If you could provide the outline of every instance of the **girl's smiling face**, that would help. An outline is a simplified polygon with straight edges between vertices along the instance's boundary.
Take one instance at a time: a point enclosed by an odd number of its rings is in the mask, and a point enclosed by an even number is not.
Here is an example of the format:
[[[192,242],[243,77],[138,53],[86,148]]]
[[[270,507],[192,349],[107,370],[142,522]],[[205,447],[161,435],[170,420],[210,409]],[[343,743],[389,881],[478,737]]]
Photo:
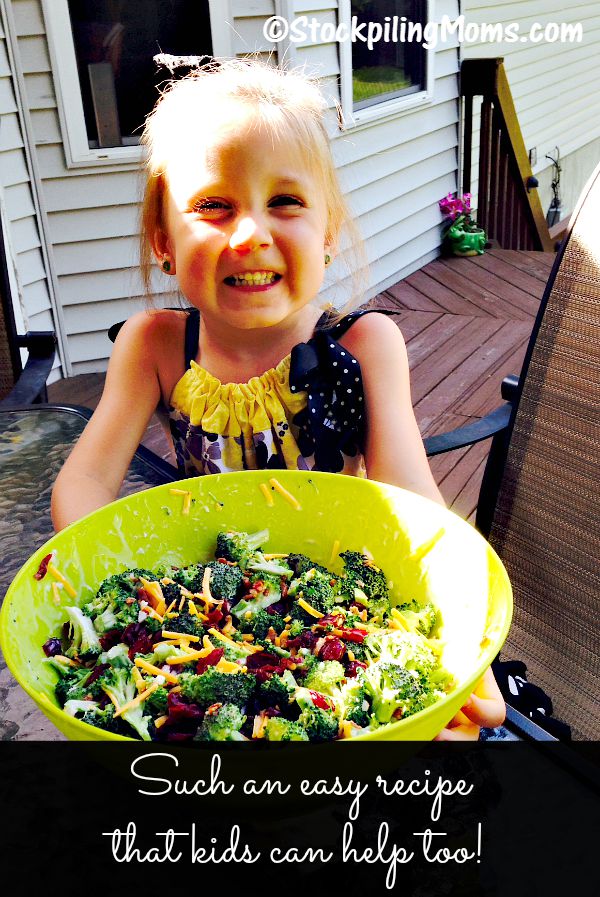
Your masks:
[[[275,127],[260,126],[252,109],[240,102],[231,103],[223,124],[215,129],[213,138],[200,145],[179,147],[166,169],[166,190],[164,198],[164,229],[156,233],[154,247],[159,260],[168,255],[182,291],[190,303],[200,309],[207,324],[212,320],[235,331],[275,326],[298,314],[315,298],[323,280],[325,252],[331,252],[327,237],[327,204],[317,177],[311,176],[308,159],[290,135],[276,133]]]

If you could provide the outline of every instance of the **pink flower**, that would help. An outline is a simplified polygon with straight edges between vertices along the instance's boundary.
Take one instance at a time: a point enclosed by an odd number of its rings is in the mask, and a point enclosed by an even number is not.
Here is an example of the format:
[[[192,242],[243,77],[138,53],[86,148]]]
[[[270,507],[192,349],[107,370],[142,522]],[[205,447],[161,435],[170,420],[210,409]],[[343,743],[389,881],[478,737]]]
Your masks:
[[[469,215],[471,211],[471,193],[466,193],[461,197],[456,196],[450,192],[445,198],[439,201],[439,206],[442,213],[453,221],[461,215]]]

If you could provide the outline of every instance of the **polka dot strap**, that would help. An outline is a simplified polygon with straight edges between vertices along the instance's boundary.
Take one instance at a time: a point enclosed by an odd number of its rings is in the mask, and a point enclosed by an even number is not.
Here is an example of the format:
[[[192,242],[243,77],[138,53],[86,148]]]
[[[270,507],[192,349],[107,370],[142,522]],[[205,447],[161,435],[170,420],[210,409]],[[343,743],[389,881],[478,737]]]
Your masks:
[[[347,455],[360,450],[364,442],[364,398],[360,365],[356,359],[336,341],[360,317],[369,311],[354,312],[332,327],[324,330],[318,330],[308,342],[299,344],[292,349],[289,380],[291,392],[307,391],[307,412],[304,424],[305,436],[314,446],[315,454],[321,457],[336,457],[342,449]]]

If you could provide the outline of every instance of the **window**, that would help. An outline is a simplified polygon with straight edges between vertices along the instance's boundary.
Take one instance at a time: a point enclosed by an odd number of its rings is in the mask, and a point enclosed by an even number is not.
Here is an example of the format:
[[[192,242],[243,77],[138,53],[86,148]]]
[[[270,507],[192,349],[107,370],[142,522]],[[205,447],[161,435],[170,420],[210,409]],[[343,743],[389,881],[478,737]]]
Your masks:
[[[356,30],[366,36],[371,25],[372,33],[376,37],[375,26],[380,26],[381,39],[373,41],[371,47],[360,39],[340,45],[342,74],[342,105],[345,122],[357,124],[400,111],[430,100],[432,88],[431,51],[425,49],[419,39],[425,26],[430,19],[430,0],[340,0],[340,18],[345,17],[349,25],[355,21]]]
[[[176,55],[221,55],[225,48],[222,41],[216,47],[212,28],[215,8],[221,19],[228,2],[210,0],[59,0],[43,0],[68,166],[140,160],[139,139],[145,118],[152,108],[158,96],[157,86],[171,76],[166,69],[158,69],[152,58],[161,52]]]

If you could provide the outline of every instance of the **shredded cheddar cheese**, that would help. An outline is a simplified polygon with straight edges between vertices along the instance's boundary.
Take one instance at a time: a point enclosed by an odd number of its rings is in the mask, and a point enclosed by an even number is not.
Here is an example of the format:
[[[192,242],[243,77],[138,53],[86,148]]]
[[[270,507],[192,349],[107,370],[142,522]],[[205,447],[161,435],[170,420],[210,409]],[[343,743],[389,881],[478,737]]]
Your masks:
[[[325,615],[317,610],[313,607],[303,598],[298,598],[298,605],[307,613],[315,618],[319,619],[325,616]]]
[[[47,566],[47,571],[57,580],[63,585],[70,597],[76,597],[76,592],[73,586],[59,570],[55,566],[52,562],[49,562]]]
[[[134,709],[142,703],[153,693],[165,683],[157,680],[144,691],[136,697],[115,711],[114,717],[117,717],[122,715],[130,710]]]
[[[140,658],[138,656],[135,660],[135,666],[154,676],[162,676],[167,682],[175,684],[179,682],[179,680],[177,676],[169,672],[164,671],[152,664]]]
[[[259,487],[264,496],[268,506],[273,508],[274,503],[272,494],[265,483],[261,483]]]
[[[330,556],[329,565],[333,564],[337,557],[339,552],[340,544],[340,540],[335,540],[335,541],[332,547],[331,558]]]
[[[52,599],[54,604],[58,606],[61,600],[59,590],[59,584],[56,582],[52,582],[51,586],[52,592]]]
[[[282,486],[276,478],[270,478],[269,481],[270,485],[293,507],[297,510],[301,510],[301,506],[298,500],[287,490]]]

